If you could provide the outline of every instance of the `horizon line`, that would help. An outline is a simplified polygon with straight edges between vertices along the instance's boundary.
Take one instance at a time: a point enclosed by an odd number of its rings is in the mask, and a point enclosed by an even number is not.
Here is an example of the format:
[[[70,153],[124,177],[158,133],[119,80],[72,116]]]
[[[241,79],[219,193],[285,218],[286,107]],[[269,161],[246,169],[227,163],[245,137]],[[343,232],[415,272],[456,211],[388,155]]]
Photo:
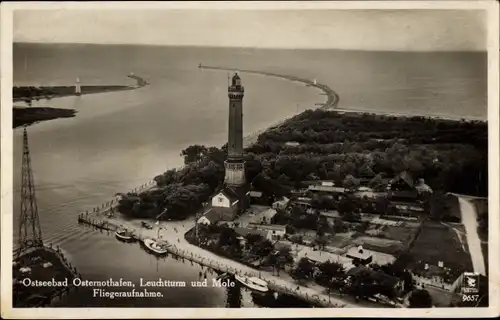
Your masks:
[[[471,49],[455,50],[407,50],[401,49],[397,50],[381,49],[344,48],[307,47],[264,47],[242,46],[229,46],[207,45],[183,44],[148,44],[126,43],[103,43],[81,42],[49,42],[27,41],[12,41],[13,45],[21,45],[25,44],[36,45],[84,45],[107,46],[138,46],[161,47],[175,47],[198,48],[209,48],[232,49],[266,50],[314,50],[318,51],[323,50],[350,51],[373,52],[389,52],[434,53],[470,53],[488,53],[488,49],[478,50]]]

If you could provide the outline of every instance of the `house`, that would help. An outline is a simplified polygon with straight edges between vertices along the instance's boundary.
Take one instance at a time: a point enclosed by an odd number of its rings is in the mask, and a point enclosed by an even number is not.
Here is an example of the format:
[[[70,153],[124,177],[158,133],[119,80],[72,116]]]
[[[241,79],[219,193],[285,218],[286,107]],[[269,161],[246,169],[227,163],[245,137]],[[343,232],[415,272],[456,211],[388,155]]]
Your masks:
[[[332,253],[324,251],[315,251],[308,248],[303,248],[302,250],[298,251],[295,258],[295,262],[297,263],[303,258],[305,258],[312,262],[316,264],[321,264],[328,261],[333,262],[340,263],[344,267],[344,271],[350,270],[354,265],[352,259]]]
[[[225,187],[216,195],[212,199],[212,207],[230,209],[225,211],[223,220],[232,220],[241,212],[243,208],[243,204],[240,196],[236,191],[231,188]]]
[[[419,196],[417,189],[415,187],[414,180],[408,172],[404,171],[399,174],[391,180],[387,186],[387,197],[392,200],[412,201],[416,201]]]
[[[436,265],[427,263],[423,261],[419,261],[412,269],[411,274],[417,286],[424,287],[433,287],[443,289],[450,292],[455,290],[459,281],[457,282],[458,278],[462,277],[462,275],[451,269],[445,266],[443,261],[439,261]]]
[[[311,201],[312,203],[312,199],[311,198],[303,197],[299,197],[299,198],[291,200],[288,207],[287,206],[287,210],[291,210],[291,207],[293,207],[297,206],[305,210],[310,209],[312,208]]]
[[[230,220],[227,218],[232,216],[232,212],[230,208],[218,207],[213,207],[206,211],[204,215],[197,220],[197,223],[207,225],[214,225],[221,221],[225,221]]]
[[[286,233],[286,226],[282,225],[266,224],[261,224],[249,223],[247,227],[251,228],[268,231],[271,233],[271,238],[274,240],[278,240],[283,239]]]
[[[277,213],[278,212],[274,209],[270,208],[266,210],[261,212],[255,216],[251,219],[250,223],[261,224],[272,224],[274,220],[273,220]]]
[[[395,208],[397,211],[399,213],[411,215],[412,213],[416,214],[420,214],[424,213],[425,210],[423,204],[419,203],[412,202],[392,201],[391,200],[389,206]]]
[[[283,197],[283,199],[276,201],[272,204],[272,208],[276,210],[285,210],[288,205],[290,201],[291,200],[286,197]]]
[[[372,253],[366,250],[365,251],[361,245],[360,246],[351,248],[347,251],[346,256],[352,259],[354,263],[363,264],[361,265],[366,265],[372,262],[373,258],[373,257]]]
[[[433,191],[426,183],[425,185],[425,180],[421,178],[422,179],[418,179],[418,181],[415,186],[415,188],[420,196],[424,196],[423,197],[431,195],[433,192]]]
[[[285,143],[285,146],[290,147],[296,147],[300,145],[300,143],[295,141],[289,141]]]
[[[260,235],[265,239],[269,240],[270,242],[272,239],[271,234],[270,232],[266,230],[263,230],[248,228],[237,227],[233,229],[239,237],[244,238],[249,234],[255,234]]]
[[[343,187],[337,187],[332,184],[334,183],[326,183],[324,182],[320,185],[310,185],[307,190],[311,193],[318,194],[327,195],[331,196],[335,199],[339,200],[343,197],[344,197],[347,192],[347,189]]]
[[[269,205],[272,201],[269,197],[265,196],[262,192],[258,191],[248,191],[246,194],[246,195],[249,200],[250,204],[261,205]]]

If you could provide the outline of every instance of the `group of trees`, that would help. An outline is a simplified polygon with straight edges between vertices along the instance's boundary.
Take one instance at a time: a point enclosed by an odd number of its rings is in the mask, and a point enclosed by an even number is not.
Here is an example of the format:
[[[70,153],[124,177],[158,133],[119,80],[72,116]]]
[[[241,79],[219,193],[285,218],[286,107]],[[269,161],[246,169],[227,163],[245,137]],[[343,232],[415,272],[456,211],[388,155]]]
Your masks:
[[[210,197],[220,188],[224,178],[224,165],[225,153],[220,149],[213,147],[207,148],[203,146],[193,146],[181,151],[185,156],[186,165],[181,169],[171,169],[162,174],[155,177],[156,188],[138,194],[130,193],[123,196],[119,203],[118,210],[124,214],[137,218],[155,218],[163,212],[159,219],[184,219],[201,208],[203,203],[209,201]]]
[[[240,241],[239,236],[234,229],[224,225],[211,225],[209,226],[202,226],[199,230],[200,245],[213,252],[229,258],[238,260],[244,262],[259,261],[260,266],[271,266],[278,271],[286,266],[293,263],[293,259],[290,246],[282,246],[276,249],[271,241],[265,238],[261,234],[255,233],[249,233],[244,236],[244,242]],[[209,239],[213,239],[213,241],[206,241]]]
[[[345,281],[348,277],[342,264],[336,262],[328,261],[322,263],[316,264],[304,257],[298,263],[291,273],[293,278],[300,281],[309,280],[313,280],[317,283],[330,289],[338,290],[342,292],[346,292],[356,297],[370,297],[378,293],[391,298],[410,292],[414,289],[414,282],[409,272],[393,264],[389,264],[382,266],[374,265],[370,268],[366,267],[361,267],[356,273],[349,277],[349,281]],[[424,295],[420,292],[416,292],[414,297],[412,306],[416,307],[420,304],[430,303],[420,296]],[[403,287],[401,292],[396,290],[392,281],[386,281],[389,278],[403,280]]]
[[[379,174],[391,177],[403,171],[407,171],[415,177],[422,177],[433,189],[460,192],[471,194],[486,194],[487,190],[487,140],[487,125],[481,122],[463,122],[418,118],[403,118],[372,115],[340,114],[319,110],[312,111],[308,110],[286,122],[281,126],[268,130],[259,136],[257,143],[247,149],[251,157],[260,161],[262,165],[262,173],[269,181],[285,187],[297,187],[302,180],[322,179],[335,181],[337,185],[343,185],[344,181],[349,175],[373,179]],[[296,141],[302,144],[294,147],[286,146],[286,141]],[[381,186],[381,176],[373,181],[373,186]],[[277,195],[283,191],[276,187]]]

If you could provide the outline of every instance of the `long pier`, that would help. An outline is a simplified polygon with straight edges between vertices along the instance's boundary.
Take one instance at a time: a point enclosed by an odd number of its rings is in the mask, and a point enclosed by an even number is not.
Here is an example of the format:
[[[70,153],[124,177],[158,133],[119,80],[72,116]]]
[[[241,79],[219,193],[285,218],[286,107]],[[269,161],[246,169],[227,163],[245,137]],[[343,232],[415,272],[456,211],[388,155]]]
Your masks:
[[[280,78],[292,81],[299,82],[303,83],[311,87],[315,87],[323,91],[324,95],[328,96],[327,97],[327,102],[320,104],[321,105],[320,109],[333,109],[337,108],[340,98],[338,94],[333,90],[326,85],[303,78],[298,77],[289,75],[286,75],[263,71],[243,69],[238,69],[222,67],[212,66],[199,65],[200,69],[214,70],[229,71],[235,71],[243,73],[256,74],[273,77]]]

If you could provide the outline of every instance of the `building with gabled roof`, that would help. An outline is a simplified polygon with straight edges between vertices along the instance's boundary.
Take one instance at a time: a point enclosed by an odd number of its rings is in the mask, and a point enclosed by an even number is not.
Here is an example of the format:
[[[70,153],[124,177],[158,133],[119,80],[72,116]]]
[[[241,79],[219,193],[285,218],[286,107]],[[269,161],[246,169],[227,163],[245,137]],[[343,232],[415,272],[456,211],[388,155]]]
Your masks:
[[[222,208],[226,208],[231,210],[225,212],[223,220],[233,220],[240,212],[246,208],[246,203],[245,199],[246,195],[244,194],[239,194],[238,191],[233,188],[229,187],[225,187],[216,195],[212,199],[212,207]]]
[[[272,240],[271,234],[269,231],[256,229],[239,227],[234,228],[234,230],[239,236],[244,238],[245,237],[249,234],[254,234],[261,235],[264,239],[271,240]]]
[[[230,208],[218,207],[212,207],[204,213],[204,215],[197,220],[197,223],[207,225],[214,225],[220,221],[225,221],[232,220],[232,218],[231,218],[233,214],[231,209]]]

